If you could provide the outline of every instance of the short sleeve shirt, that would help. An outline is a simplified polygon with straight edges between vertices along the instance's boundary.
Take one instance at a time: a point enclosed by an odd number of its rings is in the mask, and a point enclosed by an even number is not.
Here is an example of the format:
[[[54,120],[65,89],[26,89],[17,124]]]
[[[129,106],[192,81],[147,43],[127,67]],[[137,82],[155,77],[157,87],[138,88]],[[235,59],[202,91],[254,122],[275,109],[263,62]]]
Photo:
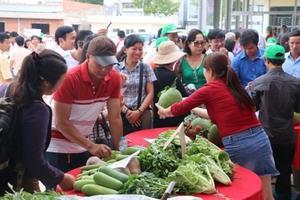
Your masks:
[[[243,87],[246,87],[249,82],[266,73],[266,68],[263,56],[264,54],[263,50],[259,49],[256,57],[254,60],[250,60],[244,51],[243,51],[234,58],[232,64],[233,69],[235,70],[240,80]]]
[[[296,58],[298,59],[293,59],[293,58],[290,54],[290,52],[289,52],[287,53],[286,54],[286,59],[282,66],[283,70],[287,73],[297,78],[300,78],[300,57]]]
[[[123,99],[126,106],[130,108],[136,108],[138,103],[137,100],[138,96],[139,84],[140,74],[140,70],[141,62],[138,62],[136,66],[131,70],[128,69],[123,60],[119,65],[115,67],[116,70],[122,73],[127,75],[127,79],[122,88],[124,92],[123,95]],[[156,80],[156,77],[151,67],[143,62],[143,85],[141,103],[142,103],[146,96],[147,95],[146,90],[146,85],[147,83],[151,83]]]
[[[12,74],[10,69],[9,62],[8,58],[4,54],[4,52],[0,50],[0,83],[3,83],[10,79],[12,79]]]
[[[90,78],[88,72],[88,66],[86,61],[84,63],[71,69],[68,73],[61,87],[54,93],[53,100],[62,103],[71,104],[71,111],[69,119],[82,135],[88,137],[92,132],[93,127],[98,116],[105,106],[107,101],[111,98],[120,98],[121,79],[119,73],[113,70],[101,80],[97,89],[96,88]],[[49,152],[72,153],[79,153],[87,150],[74,143],[72,143],[65,139],[53,136],[56,134],[52,134],[52,138],[48,151]],[[56,131],[55,124],[52,125],[53,132]]]

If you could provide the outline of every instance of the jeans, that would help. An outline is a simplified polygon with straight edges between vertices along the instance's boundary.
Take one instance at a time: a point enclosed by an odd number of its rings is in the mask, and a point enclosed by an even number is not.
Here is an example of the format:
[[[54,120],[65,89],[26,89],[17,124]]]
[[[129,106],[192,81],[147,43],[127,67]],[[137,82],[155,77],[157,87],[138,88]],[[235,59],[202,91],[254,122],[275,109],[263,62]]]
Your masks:
[[[275,164],[271,147],[268,137],[262,127],[258,125],[258,127],[249,128],[249,129],[227,136],[222,139],[225,149],[225,150],[229,155],[231,160],[236,163],[254,172],[260,176],[276,176],[279,174],[276,168],[275,169]]]

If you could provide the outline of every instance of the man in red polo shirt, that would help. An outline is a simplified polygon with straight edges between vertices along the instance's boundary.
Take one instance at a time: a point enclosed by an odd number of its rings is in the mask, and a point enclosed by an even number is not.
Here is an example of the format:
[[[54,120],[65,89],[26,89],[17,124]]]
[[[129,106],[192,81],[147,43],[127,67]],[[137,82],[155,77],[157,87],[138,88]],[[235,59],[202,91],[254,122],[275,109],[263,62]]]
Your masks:
[[[87,51],[87,58],[85,62],[78,66],[71,69],[68,73],[63,84],[56,92],[53,97],[54,110],[52,134],[51,142],[47,151],[47,156],[50,163],[63,171],[68,171],[77,167],[84,165],[89,156],[94,155],[100,157],[108,157],[111,153],[111,149],[107,146],[103,144],[96,144],[90,141],[88,137],[92,132],[93,126],[100,112],[107,106],[110,129],[112,136],[112,140],[114,148],[118,149],[119,140],[123,133],[122,126],[122,121],[120,115],[120,108],[121,102],[120,98],[121,78],[117,71],[112,70],[113,65],[117,63],[115,56],[116,52],[116,46],[109,38],[100,36],[95,38],[91,41]]]

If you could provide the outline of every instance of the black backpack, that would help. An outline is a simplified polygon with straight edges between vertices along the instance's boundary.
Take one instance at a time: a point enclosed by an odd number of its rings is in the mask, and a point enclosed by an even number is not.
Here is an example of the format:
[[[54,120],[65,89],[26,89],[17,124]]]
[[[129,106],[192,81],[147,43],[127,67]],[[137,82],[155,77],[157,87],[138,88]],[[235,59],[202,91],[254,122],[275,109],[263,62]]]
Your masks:
[[[10,171],[12,167],[12,160],[14,155],[16,151],[16,136],[17,116],[18,106],[14,102],[12,98],[8,96],[10,86],[8,86],[5,92],[5,96],[0,98],[0,196],[3,192],[4,188],[7,188],[7,183],[10,177]]]

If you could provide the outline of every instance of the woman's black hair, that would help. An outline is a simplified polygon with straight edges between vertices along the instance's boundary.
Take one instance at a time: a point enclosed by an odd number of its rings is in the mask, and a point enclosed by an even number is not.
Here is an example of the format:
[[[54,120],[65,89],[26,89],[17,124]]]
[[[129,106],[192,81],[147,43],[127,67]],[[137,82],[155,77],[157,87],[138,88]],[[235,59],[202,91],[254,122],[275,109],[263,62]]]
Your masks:
[[[98,36],[97,34],[93,34],[88,36],[84,39],[83,44],[82,51],[80,57],[79,64],[83,63],[86,59],[86,55],[89,44],[92,39]]]
[[[144,44],[144,42],[142,38],[138,35],[134,34],[131,34],[126,37],[124,41],[124,45],[120,51],[116,53],[118,54],[116,56],[119,62],[120,61],[121,61],[125,59],[126,57],[126,55],[124,51],[127,48],[129,48],[133,46],[138,43]]]
[[[53,88],[57,82],[61,77],[67,71],[67,67],[66,62],[63,57],[54,51],[52,50],[46,49],[38,54],[35,52],[32,53],[25,58],[23,62],[16,81],[13,83],[13,87],[12,94],[13,98],[18,105],[23,105],[28,104],[36,100],[42,100],[43,91],[42,90],[42,82],[47,81]]]
[[[189,49],[189,44],[190,44],[194,41],[195,41],[197,35],[200,34],[203,36],[204,39],[204,35],[202,31],[198,29],[191,29],[189,32],[185,41],[183,51],[189,55],[193,54],[192,53],[190,47]]]
[[[234,70],[229,66],[228,57],[222,53],[214,53],[207,55],[204,62],[204,68],[212,71],[212,75],[216,77],[217,78],[223,79],[223,77],[226,81],[226,84],[229,88],[232,94],[240,105],[254,110],[255,108],[255,104],[240,83],[239,79]]]

